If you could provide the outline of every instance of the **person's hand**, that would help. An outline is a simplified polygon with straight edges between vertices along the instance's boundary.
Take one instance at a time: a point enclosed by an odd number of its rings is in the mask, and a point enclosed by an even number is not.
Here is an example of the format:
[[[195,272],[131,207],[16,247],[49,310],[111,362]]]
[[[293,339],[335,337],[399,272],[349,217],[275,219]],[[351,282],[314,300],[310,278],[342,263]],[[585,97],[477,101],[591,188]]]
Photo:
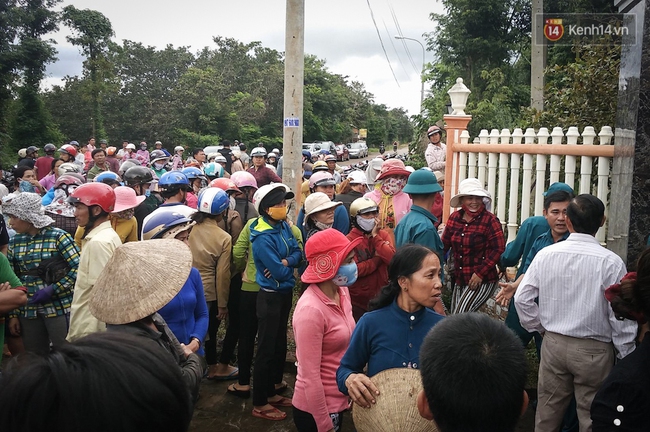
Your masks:
[[[372,231],[371,232],[371,237],[373,237],[377,236],[380,230],[380,222],[379,217],[376,217],[375,220],[375,226],[374,226]]]
[[[510,301],[515,294],[516,288],[511,282],[505,283],[499,282],[500,290],[497,294],[495,298],[496,302],[502,306],[507,307]]]
[[[50,302],[54,293],[54,286],[50,285],[36,292],[28,302],[30,304],[44,304]]]
[[[474,290],[475,290],[480,287],[482,280],[482,278],[475,273],[474,272],[468,284],[469,289]]]
[[[287,259],[282,259],[281,261],[283,265],[283,266],[287,267],[289,266],[288,261]]]
[[[180,345],[183,351],[183,355],[184,353],[185,357],[187,357],[194,352],[189,347],[184,344],[181,343]]]
[[[17,317],[13,317],[8,320],[7,324],[11,335],[16,336],[20,336],[21,332],[21,330],[19,320]]]
[[[194,338],[192,338],[190,343],[186,346],[192,351],[190,352],[197,352],[200,347],[200,343]]]
[[[228,316],[228,311],[227,307],[218,307],[218,310],[217,319],[221,321],[222,320],[226,319]]]
[[[364,408],[369,408],[371,405],[376,403],[376,396],[379,395],[379,391],[369,378],[365,374],[359,373],[354,373],[349,375],[345,382],[346,386],[348,389],[348,394],[355,403]]]
[[[9,289],[11,289],[11,284],[8,282],[4,282],[6,283],[0,283],[0,292],[5,291]]]
[[[444,223],[440,223],[438,227],[438,234],[441,238],[442,236],[445,228],[445,224]]]

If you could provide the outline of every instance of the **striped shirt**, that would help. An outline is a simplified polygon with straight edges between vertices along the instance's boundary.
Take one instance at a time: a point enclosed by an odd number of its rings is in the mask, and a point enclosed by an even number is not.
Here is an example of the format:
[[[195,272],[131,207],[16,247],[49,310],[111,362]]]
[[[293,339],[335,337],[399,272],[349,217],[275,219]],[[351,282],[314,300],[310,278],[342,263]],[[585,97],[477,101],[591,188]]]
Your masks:
[[[54,292],[51,302],[40,304],[28,304],[13,313],[12,316],[22,316],[29,319],[37,318],[38,313],[48,318],[63,315],[68,313],[72,299],[74,285],[76,280],[79,261],[79,250],[70,234],[58,228],[49,226],[40,230],[36,235],[32,236],[26,233],[17,233],[9,242],[8,258],[14,269],[18,269],[21,274],[20,278],[27,290],[28,299],[46,286],[44,282],[39,276],[27,275],[26,272],[37,269],[42,261],[60,254],[70,264],[70,271],[60,280],[53,284]]]
[[[585,234],[571,233],[566,240],[544,248],[534,258],[514,296],[515,305],[522,327],[529,331],[537,331],[541,333],[548,331],[571,337],[592,339],[607,343],[612,342],[621,358],[632,352],[635,346],[634,342],[637,332],[637,323],[629,320],[618,321],[604,295],[605,290],[611,285],[619,282],[626,273],[625,263],[616,254],[601,246],[593,236]],[[539,297],[539,306],[535,302],[535,297]]]

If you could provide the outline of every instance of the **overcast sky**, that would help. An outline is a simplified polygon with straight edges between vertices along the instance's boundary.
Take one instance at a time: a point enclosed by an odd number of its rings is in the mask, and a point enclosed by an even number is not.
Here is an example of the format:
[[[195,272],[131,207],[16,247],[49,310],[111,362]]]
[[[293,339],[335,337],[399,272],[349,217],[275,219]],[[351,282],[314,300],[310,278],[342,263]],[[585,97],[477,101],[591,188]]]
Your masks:
[[[330,71],[363,82],[367,90],[375,95],[375,102],[384,104],[391,108],[403,107],[411,114],[419,113],[420,91],[420,72],[422,65],[422,48],[416,42],[395,40],[393,36],[401,32],[403,36],[419,40],[427,48],[423,33],[434,31],[434,25],[429,17],[431,12],[442,12],[442,6],[435,0],[305,0],[305,52],[326,60]],[[264,46],[283,52],[286,16],[286,0],[187,0],[183,2],[162,2],[158,0],[112,0],[108,1],[86,0],[65,0],[60,7],[71,4],[80,9],[92,9],[100,11],[111,21],[117,43],[126,39],[161,48],[169,44],[176,46],[189,46],[195,52],[206,46],[213,46],[212,36],[232,37],[242,42],[261,41]],[[80,75],[83,60],[77,48],[66,42],[67,29],[63,28],[52,37],[57,41],[58,61],[48,66],[46,83],[59,83],[63,75]],[[368,3],[372,9],[374,17],[395,75],[391,71],[375,28]],[[433,54],[427,51],[425,57],[427,62],[432,60]]]

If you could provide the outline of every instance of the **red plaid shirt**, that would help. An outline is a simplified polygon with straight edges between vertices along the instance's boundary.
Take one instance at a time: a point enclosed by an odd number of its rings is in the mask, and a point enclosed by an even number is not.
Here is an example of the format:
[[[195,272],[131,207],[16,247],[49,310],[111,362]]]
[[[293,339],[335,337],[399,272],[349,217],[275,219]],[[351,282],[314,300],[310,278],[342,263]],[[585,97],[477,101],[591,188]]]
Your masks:
[[[498,273],[496,269],[496,265],[505,249],[505,240],[501,224],[498,218],[492,213],[483,208],[470,222],[463,220],[464,210],[459,210],[450,215],[443,232],[442,240],[445,252],[452,248],[454,261],[456,284],[461,285],[467,285],[474,272],[482,278],[482,283],[498,281]]]
[[[262,166],[257,171],[254,166],[246,170],[255,177],[257,184],[258,188],[273,182],[277,183],[281,183],[282,179],[270,169],[266,166]]]

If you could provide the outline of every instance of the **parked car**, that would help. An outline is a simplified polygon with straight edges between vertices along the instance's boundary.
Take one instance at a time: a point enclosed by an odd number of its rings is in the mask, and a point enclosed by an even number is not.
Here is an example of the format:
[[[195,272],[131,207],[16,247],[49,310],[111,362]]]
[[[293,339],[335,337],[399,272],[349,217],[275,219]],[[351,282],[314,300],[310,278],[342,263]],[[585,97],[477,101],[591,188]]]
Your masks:
[[[348,148],[345,145],[341,144],[336,146],[336,150],[337,160],[340,161],[345,161],[350,159],[349,152]]]
[[[361,158],[368,157],[368,148],[365,142],[361,141],[346,144],[346,147],[348,147],[349,157],[357,158]]]
[[[319,143],[303,143],[302,145],[302,149],[310,151],[312,158],[316,157],[320,154],[321,146]]]

